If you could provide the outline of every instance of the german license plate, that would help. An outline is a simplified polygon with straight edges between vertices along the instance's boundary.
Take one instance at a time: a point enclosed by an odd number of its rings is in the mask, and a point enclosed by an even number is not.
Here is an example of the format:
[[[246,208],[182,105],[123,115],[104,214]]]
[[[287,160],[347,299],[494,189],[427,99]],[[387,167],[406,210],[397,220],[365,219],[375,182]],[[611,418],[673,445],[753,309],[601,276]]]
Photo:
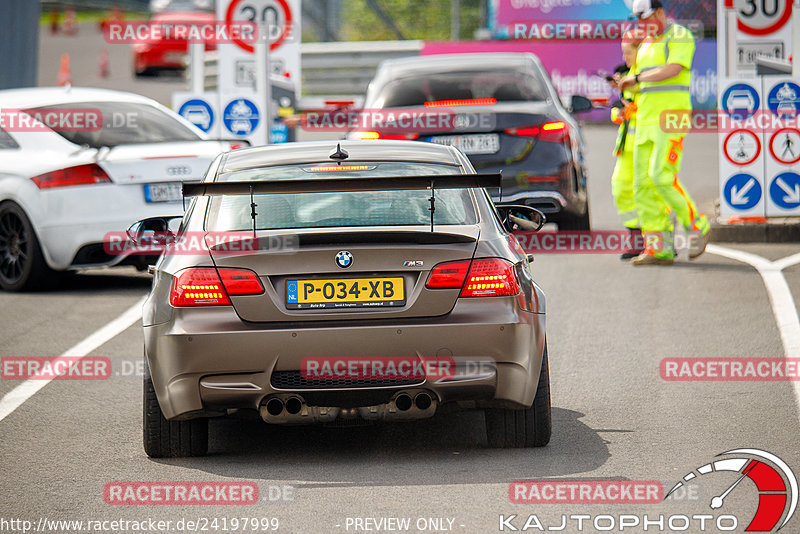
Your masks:
[[[466,154],[492,154],[499,151],[499,136],[496,134],[478,134],[474,135],[465,135],[443,136],[431,137],[429,141],[439,144],[454,146]]]
[[[180,201],[182,198],[182,183],[166,183],[162,184],[144,184],[144,193],[146,202],[169,202]]]
[[[384,277],[386,278],[312,279],[298,279],[286,281],[286,307],[291,309],[370,307],[401,306],[405,304],[403,277]]]

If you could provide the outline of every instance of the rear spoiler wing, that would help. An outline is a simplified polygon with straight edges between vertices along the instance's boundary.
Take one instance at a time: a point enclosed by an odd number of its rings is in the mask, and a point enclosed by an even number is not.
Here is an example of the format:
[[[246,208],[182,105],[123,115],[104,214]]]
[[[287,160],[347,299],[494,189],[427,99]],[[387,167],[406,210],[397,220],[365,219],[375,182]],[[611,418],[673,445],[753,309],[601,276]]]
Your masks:
[[[424,190],[472,188],[501,188],[501,173],[494,174],[467,174],[387,177],[280,180],[274,181],[191,182],[182,183],[182,196],[211,196],[298,193],[366,191]]]
[[[253,224],[253,235],[256,236],[256,204],[253,198],[255,194],[306,193],[327,192],[372,191],[421,190],[430,190],[431,233],[434,231],[435,189],[488,188],[499,188],[502,196],[501,182],[503,177],[500,173],[487,174],[426,175],[402,177],[373,177],[330,179],[309,179],[266,181],[196,182],[182,183],[182,193],[184,197],[195,196],[251,195],[251,217]]]

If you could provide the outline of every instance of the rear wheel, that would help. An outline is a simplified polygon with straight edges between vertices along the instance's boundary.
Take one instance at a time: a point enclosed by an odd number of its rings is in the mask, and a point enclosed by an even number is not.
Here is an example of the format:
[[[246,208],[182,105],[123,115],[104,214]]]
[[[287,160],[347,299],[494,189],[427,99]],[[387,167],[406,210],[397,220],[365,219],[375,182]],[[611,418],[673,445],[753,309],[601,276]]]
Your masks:
[[[509,409],[485,409],[485,418],[488,442],[490,447],[499,448],[543,447],[549,443],[552,429],[551,416],[551,407],[549,385],[549,371],[547,349],[546,343],[544,351],[537,390],[533,403],[529,408],[517,410]]]
[[[0,288],[7,291],[25,291],[50,288],[54,284],[57,274],[47,266],[41,248],[30,221],[22,208],[14,202],[7,201],[0,204]]]
[[[194,419],[186,421],[170,421],[165,418],[158,402],[146,358],[145,359],[145,373],[143,381],[143,442],[145,451],[148,456],[155,458],[202,456],[206,454],[208,449],[208,422],[206,418]]]
[[[584,213],[577,215],[575,215],[564,212],[559,216],[558,223],[559,230],[570,231],[590,231],[590,218],[588,201]]]

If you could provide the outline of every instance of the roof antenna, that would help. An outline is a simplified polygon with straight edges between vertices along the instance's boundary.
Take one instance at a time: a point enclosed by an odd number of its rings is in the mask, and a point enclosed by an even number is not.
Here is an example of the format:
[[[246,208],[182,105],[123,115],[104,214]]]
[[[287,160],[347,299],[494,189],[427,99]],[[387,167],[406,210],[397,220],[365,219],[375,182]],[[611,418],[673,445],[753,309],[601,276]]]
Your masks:
[[[338,142],[336,150],[329,155],[329,158],[336,161],[341,165],[341,162],[349,157],[349,153],[342,149]]]

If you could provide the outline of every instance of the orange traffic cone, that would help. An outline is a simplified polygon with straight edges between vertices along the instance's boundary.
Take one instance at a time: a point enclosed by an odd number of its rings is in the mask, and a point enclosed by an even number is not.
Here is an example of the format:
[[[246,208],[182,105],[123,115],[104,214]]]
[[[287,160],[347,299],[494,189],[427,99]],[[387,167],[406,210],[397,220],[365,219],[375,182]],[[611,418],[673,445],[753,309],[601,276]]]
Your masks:
[[[108,78],[110,73],[109,66],[108,49],[103,49],[100,54],[99,63],[99,74],[101,78]]]
[[[60,66],[58,76],[57,85],[61,86],[70,85],[72,84],[70,69],[70,57],[68,53],[62,53],[60,60]]]
[[[65,35],[73,35],[77,34],[77,30],[75,10],[73,7],[68,7],[65,11],[65,17],[63,25],[63,31]]]

